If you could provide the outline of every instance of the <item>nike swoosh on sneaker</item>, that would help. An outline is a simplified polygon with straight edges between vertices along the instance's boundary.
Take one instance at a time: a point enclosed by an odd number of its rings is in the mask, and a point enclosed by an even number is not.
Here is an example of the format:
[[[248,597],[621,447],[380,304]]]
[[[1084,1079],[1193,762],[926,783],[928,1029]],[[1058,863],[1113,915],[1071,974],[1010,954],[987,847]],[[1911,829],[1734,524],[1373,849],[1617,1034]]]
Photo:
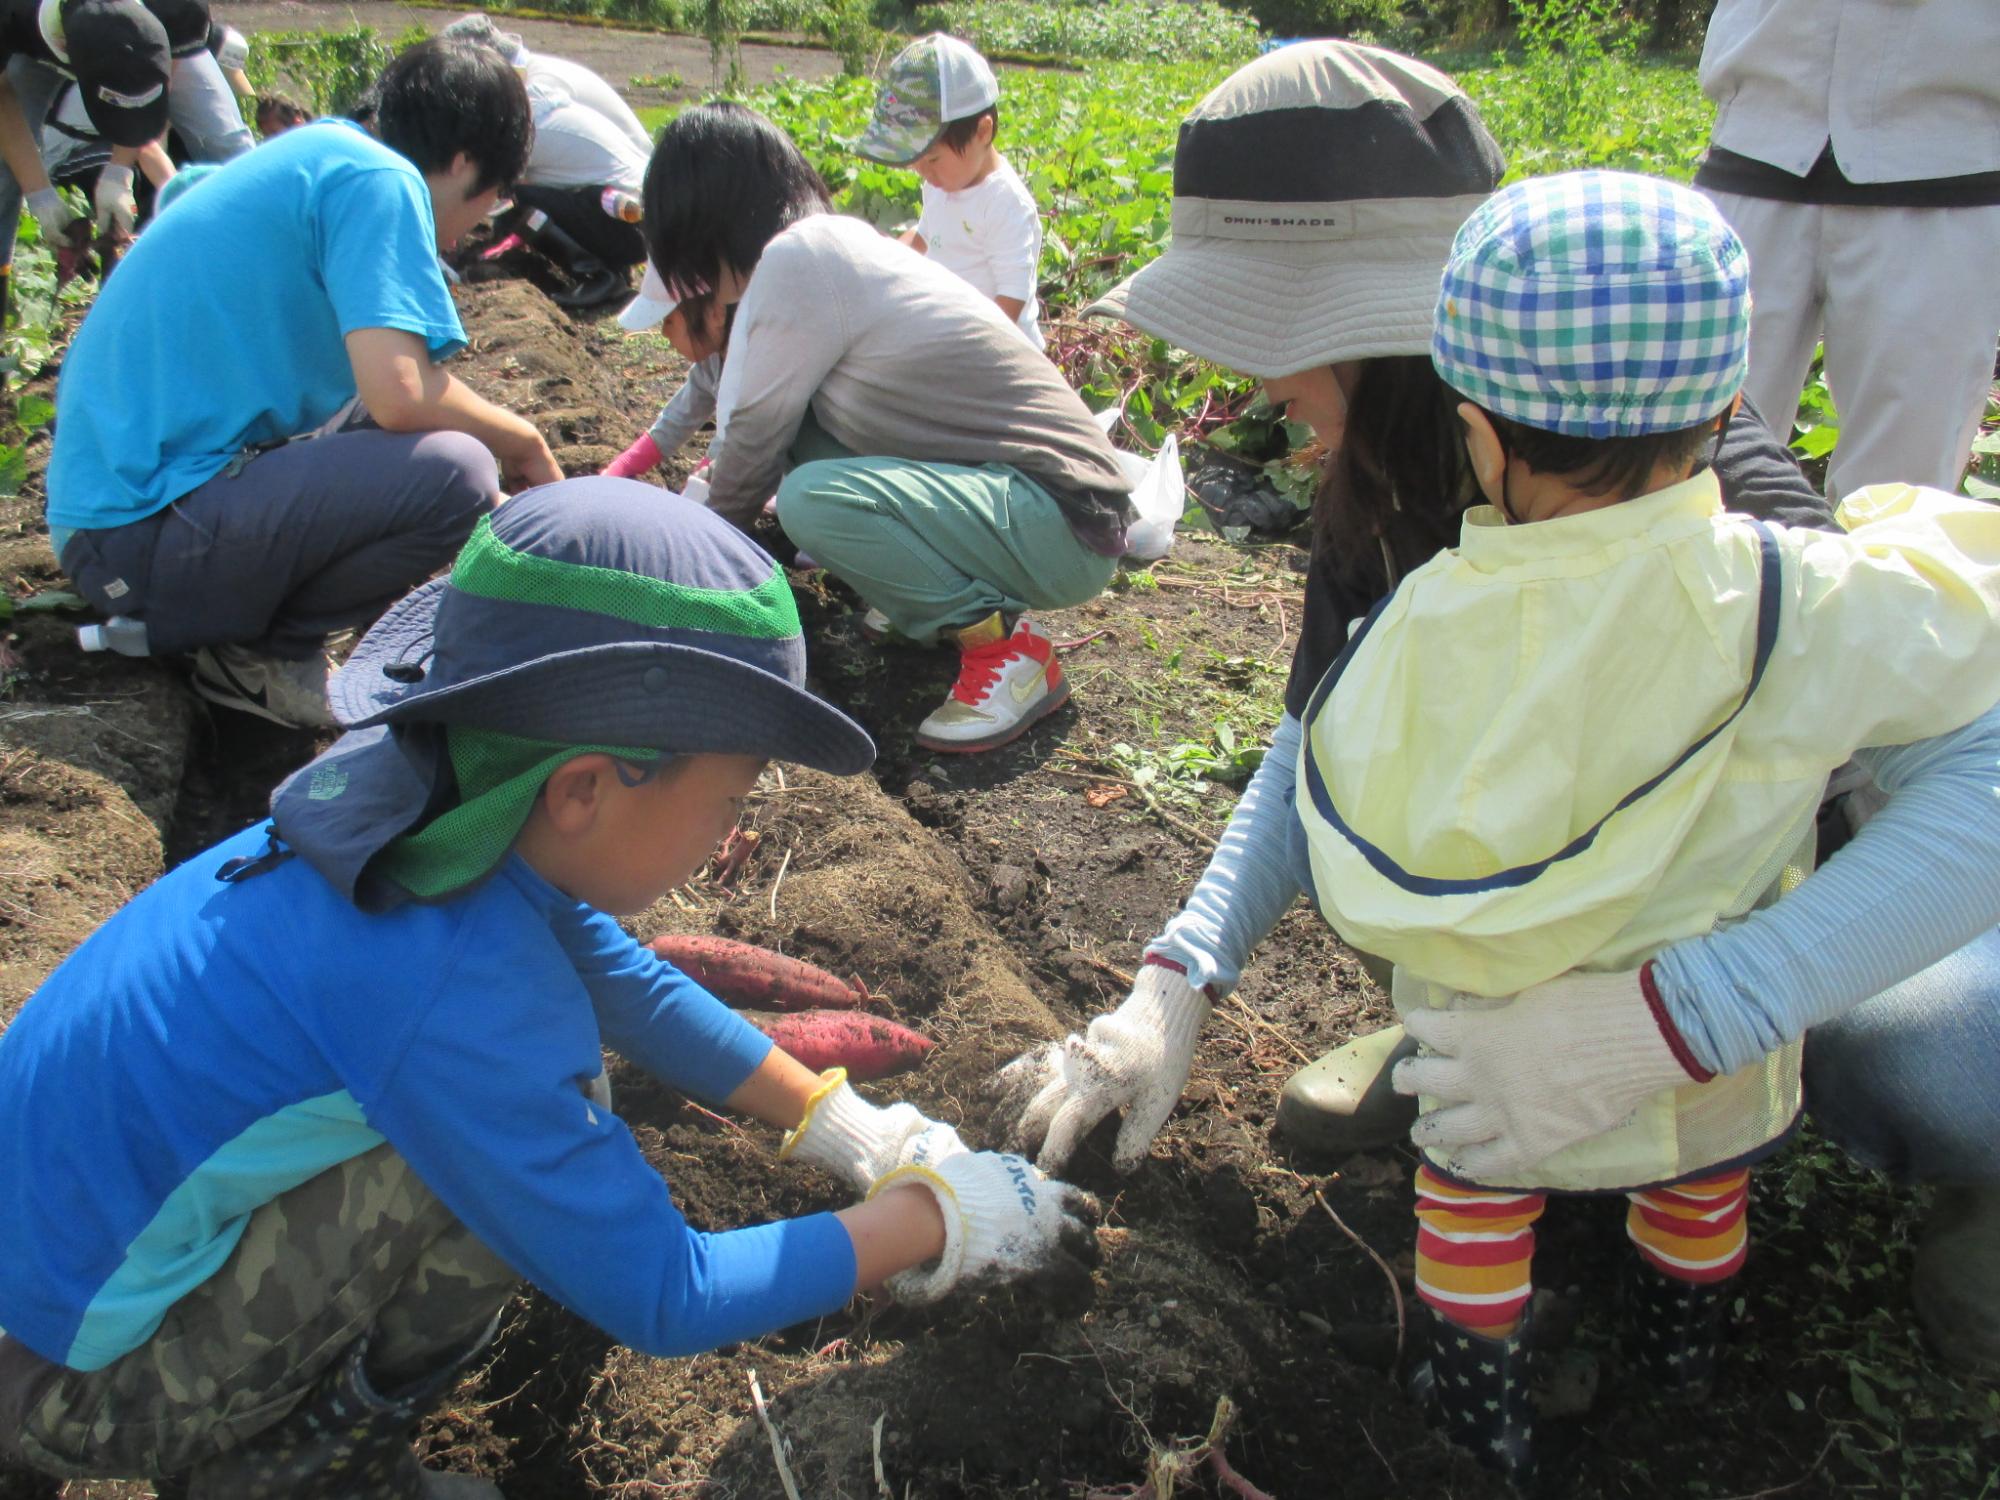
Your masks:
[[[1019,682],[1010,681],[1008,685],[1009,691],[1017,705],[1025,705],[1044,681],[1047,675],[1048,668],[1046,663],[1041,663],[1029,678]]]

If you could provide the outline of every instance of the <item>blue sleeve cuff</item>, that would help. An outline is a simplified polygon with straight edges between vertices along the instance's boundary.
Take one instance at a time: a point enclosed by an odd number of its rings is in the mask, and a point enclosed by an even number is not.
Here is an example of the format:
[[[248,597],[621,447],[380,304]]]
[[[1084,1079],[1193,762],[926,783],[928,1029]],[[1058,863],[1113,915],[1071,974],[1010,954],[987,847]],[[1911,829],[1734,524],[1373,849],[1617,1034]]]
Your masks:
[[[1720,932],[1673,945],[1655,957],[1654,979],[1669,1013],[1701,1064],[1720,1073],[1735,1072],[1798,1035],[1918,973],[2000,923],[2000,708],[1953,733],[1902,747],[1865,750],[1858,755],[1889,799],[1880,812],[1792,895]]]
[[[1213,856],[1182,909],[1147,948],[1147,955],[1168,958],[1182,965],[1193,987],[1213,986],[1218,995],[1234,986],[1253,948],[1267,936],[1299,894],[1300,884],[1291,864],[1297,762],[1304,732],[1299,719],[1288,713],[1281,719],[1262,762],[1242,794]]]

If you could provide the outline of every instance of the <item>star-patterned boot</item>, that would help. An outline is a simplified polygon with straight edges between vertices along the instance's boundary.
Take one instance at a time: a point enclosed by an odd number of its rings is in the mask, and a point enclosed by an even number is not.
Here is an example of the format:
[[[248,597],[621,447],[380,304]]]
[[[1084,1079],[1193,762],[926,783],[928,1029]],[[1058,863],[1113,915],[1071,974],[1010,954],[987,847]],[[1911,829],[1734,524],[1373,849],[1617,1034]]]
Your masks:
[[[1412,1394],[1422,1403],[1434,1402],[1449,1439],[1522,1490],[1532,1484],[1535,1473],[1527,1318],[1507,1339],[1485,1338],[1449,1323],[1432,1312],[1428,1316],[1430,1353],[1411,1379]]]
[[[242,1446],[201,1463],[187,1476],[185,1492],[192,1500],[451,1500],[502,1500],[498,1487],[474,1476],[425,1470],[409,1445],[418,1420],[449,1393],[465,1366],[491,1342],[491,1328],[463,1354],[429,1375],[389,1392],[379,1390],[365,1369],[366,1339],[358,1341],[289,1414]]]
[[[1627,1314],[1627,1357],[1635,1371],[1658,1392],[1681,1401],[1700,1402],[1709,1395],[1720,1358],[1728,1306],[1733,1293],[1734,1277],[1704,1284],[1669,1278],[1635,1258],[1624,1274],[1623,1298]]]

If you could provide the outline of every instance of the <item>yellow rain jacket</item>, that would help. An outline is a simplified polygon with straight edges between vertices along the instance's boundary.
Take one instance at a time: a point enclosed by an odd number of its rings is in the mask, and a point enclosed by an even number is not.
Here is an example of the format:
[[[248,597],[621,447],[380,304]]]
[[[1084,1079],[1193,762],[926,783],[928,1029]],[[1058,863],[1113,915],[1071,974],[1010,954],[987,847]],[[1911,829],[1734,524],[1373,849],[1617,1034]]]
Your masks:
[[[1572,517],[1513,527],[1491,506],[1467,512],[1459,545],[1414,572],[1360,629],[1318,687],[1305,715],[1298,802],[1318,909],[1349,944],[1393,961],[1396,1006],[1495,1003],[1569,970],[1630,970],[1670,943],[1712,930],[1783,894],[1810,868],[1815,815],[1829,774],[1859,748],[1906,743],[1958,729],[2000,701],[2000,507],[1909,485],[1863,489],[1839,507],[1846,534],[1777,529],[1723,512],[1715,478],[1707,472],[1662,492]],[[1545,1160],[1514,1188],[1608,1189],[1671,1181],[1740,1157],[1782,1134],[1800,1109],[1799,1049],[1795,1044],[1734,1075],[1661,1093],[1611,1132]]]

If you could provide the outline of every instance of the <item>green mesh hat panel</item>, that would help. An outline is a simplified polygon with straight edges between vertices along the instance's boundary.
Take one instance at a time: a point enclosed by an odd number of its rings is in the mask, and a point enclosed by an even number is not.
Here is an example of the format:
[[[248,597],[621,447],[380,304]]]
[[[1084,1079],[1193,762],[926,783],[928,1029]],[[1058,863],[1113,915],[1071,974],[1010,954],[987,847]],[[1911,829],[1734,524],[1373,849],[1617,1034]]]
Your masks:
[[[497,867],[510,851],[548,777],[563,764],[583,754],[601,753],[639,765],[657,765],[664,757],[661,751],[608,745],[567,745],[538,741],[454,725],[445,731],[460,801],[416,832],[392,840],[376,857],[373,869],[420,900],[440,900],[477,882]]]
[[[501,503],[475,525],[450,573],[420,586],[382,614],[328,685],[334,715],[352,730],[383,723],[468,727],[548,745],[634,747],[673,753],[752,754],[848,773],[866,767],[874,750],[865,733],[840,711],[806,690],[806,645],[787,575],[747,534],[707,509],[653,486],[626,479],[587,476],[533,488]],[[440,732],[433,770],[442,775],[446,757]]]
[[[765,580],[751,588],[704,587],[607,567],[540,556],[509,545],[496,533],[492,517],[482,518],[458,556],[450,577],[453,588],[483,598],[580,610],[655,629],[689,630],[777,641],[802,633],[794,597],[782,571],[773,563]]]

